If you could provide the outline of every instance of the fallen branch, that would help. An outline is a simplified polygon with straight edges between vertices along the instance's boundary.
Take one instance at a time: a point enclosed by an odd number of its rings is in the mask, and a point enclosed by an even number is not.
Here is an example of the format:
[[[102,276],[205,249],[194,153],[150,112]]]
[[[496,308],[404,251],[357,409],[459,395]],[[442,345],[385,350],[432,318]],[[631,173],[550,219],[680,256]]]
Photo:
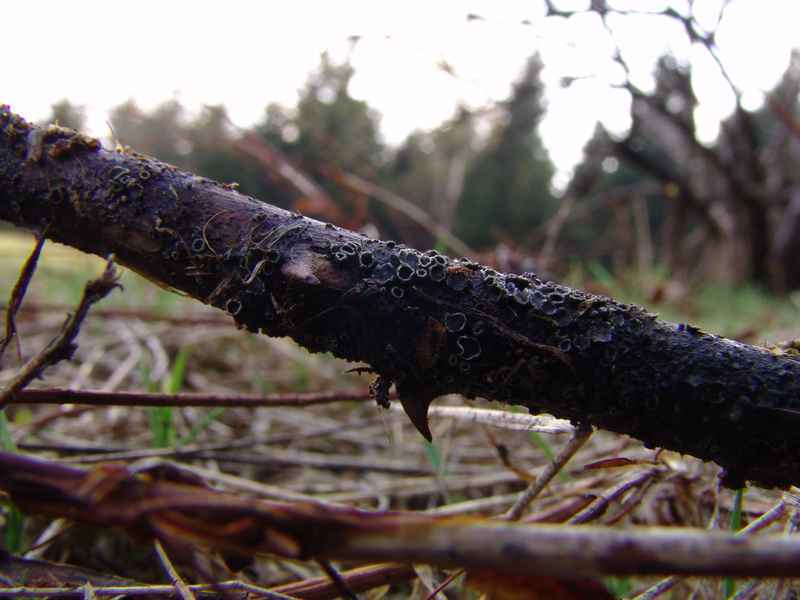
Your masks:
[[[676,573],[690,575],[760,577],[795,576],[800,559],[800,539],[780,535],[744,536],[698,529],[664,528],[629,530],[589,526],[527,525],[505,521],[438,517],[408,512],[372,512],[302,501],[287,503],[245,498],[215,490],[182,471],[161,468],[138,472],[114,462],[86,470],[12,453],[0,452],[0,487],[26,512],[57,516],[107,527],[120,527],[139,538],[160,540],[165,547],[201,546],[245,556],[266,553],[297,560],[315,559],[428,563],[439,566],[491,569],[500,573],[576,577],[608,575]]]
[[[717,462],[727,469],[726,484],[738,487],[747,479],[777,487],[800,481],[800,363],[794,357],[717,337],[689,325],[664,322],[642,309],[542,280],[534,274],[502,274],[466,259],[452,260],[433,251],[419,252],[391,242],[381,242],[259,202],[225,186],[131,151],[104,151],[97,140],[60,127],[35,128],[5,107],[0,109],[0,219],[41,232],[49,238],[104,257],[113,252],[121,262],[157,282],[229,312],[240,327],[274,336],[290,336],[306,348],[370,365],[362,370],[378,375],[373,391],[380,405],[388,405],[388,388],[396,382],[400,402],[418,429],[428,438],[427,410],[433,399],[448,392],[489,398],[635,436],[650,446],[661,446]]]

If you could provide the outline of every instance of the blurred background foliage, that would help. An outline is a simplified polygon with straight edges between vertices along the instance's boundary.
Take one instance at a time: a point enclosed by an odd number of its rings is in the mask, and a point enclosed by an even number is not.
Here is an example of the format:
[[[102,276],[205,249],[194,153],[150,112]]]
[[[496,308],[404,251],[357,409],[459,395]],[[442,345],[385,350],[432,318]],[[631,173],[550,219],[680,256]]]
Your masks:
[[[324,53],[316,70],[310,74],[295,106],[266,104],[262,119],[247,131],[233,126],[223,105],[207,106],[198,114],[189,114],[177,99],[170,99],[148,112],[130,100],[112,110],[109,124],[116,142],[223,182],[236,182],[242,192],[281,206],[383,238],[394,238],[419,248],[448,248],[425,219],[459,236],[480,260],[510,271],[537,270],[562,279],[574,269],[595,266],[614,274],[637,272],[670,284],[649,290],[654,294],[682,294],[700,282],[727,285],[752,284],[779,294],[800,288],[800,261],[794,260],[800,247],[800,176],[796,167],[800,145],[800,54],[795,53],[780,83],[766,94],[763,106],[747,111],[739,100],[713,143],[705,143],[697,137],[694,117],[698,102],[692,90],[691,67],[666,54],[655,64],[655,87],[645,92],[627,78],[621,85],[631,96],[631,127],[623,134],[610,134],[600,123],[584,149],[583,158],[565,189],[554,190],[552,181],[555,170],[537,130],[546,111],[540,56],[531,56],[504,101],[478,109],[459,106],[448,120],[432,130],[416,130],[395,148],[382,139],[380,115],[366,103],[351,96],[348,88],[355,71],[349,62],[337,63]],[[78,129],[85,124],[84,108],[65,99],[54,105],[49,121]],[[713,56],[713,31],[703,37],[687,26],[687,34]],[[424,211],[424,221],[411,219],[393,200],[400,199]]]

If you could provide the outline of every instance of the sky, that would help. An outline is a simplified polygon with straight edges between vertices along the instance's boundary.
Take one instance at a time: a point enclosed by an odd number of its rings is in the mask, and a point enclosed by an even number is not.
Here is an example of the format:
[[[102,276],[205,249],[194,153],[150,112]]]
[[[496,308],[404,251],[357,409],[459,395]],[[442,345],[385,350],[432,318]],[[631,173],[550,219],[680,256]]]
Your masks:
[[[403,2],[296,0],[291,2],[143,0],[132,3],[86,0],[79,1],[5,0],[0,52],[5,57],[0,100],[31,121],[46,118],[52,104],[65,97],[87,109],[91,134],[109,136],[107,117],[109,109],[131,98],[147,109],[174,97],[194,111],[206,104],[225,104],[234,123],[245,128],[261,119],[269,101],[293,106],[300,90],[326,50],[336,60],[350,59],[356,71],[349,91],[379,111],[385,141],[397,145],[411,130],[433,128],[452,115],[459,102],[471,107],[487,106],[506,97],[526,58],[539,51],[543,59],[548,111],[540,130],[558,172],[557,186],[564,185],[598,119],[615,132],[623,132],[629,123],[627,94],[613,87],[621,82],[621,71],[611,58],[615,47],[595,14],[566,19],[545,18],[542,1],[407,0]],[[799,44],[800,0],[732,0],[717,36],[721,57],[748,106],[757,107],[785,69],[793,44]],[[705,51],[689,45],[678,24],[662,17],[626,16],[609,21],[636,83],[647,90],[652,84],[652,66],[666,50],[693,66],[693,87],[702,104],[697,112],[700,134],[707,141],[714,140],[719,122],[733,108],[733,95]],[[721,0],[695,1],[698,17],[710,27],[716,21]],[[609,0],[615,7],[660,10],[667,2],[656,0]],[[560,8],[581,8],[587,3],[581,0],[555,0]],[[567,76],[582,78],[567,89],[558,84]],[[683,11],[684,1],[669,2]]]

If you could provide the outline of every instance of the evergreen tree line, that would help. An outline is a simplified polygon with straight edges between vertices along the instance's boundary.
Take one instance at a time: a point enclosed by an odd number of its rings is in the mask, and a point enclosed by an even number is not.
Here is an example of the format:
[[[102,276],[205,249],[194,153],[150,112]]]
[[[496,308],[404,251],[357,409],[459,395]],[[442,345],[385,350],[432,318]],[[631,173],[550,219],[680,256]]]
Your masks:
[[[458,107],[453,117],[433,131],[415,131],[397,148],[389,148],[382,139],[379,114],[364,102],[353,98],[347,89],[355,71],[349,64],[336,64],[323,54],[319,68],[311,74],[294,108],[269,103],[262,120],[246,133],[231,126],[224,106],[206,106],[198,115],[190,117],[181,103],[173,98],[147,112],[130,100],[112,109],[108,120],[116,142],[223,182],[238,182],[240,191],[288,208],[299,207],[326,217],[326,208],[350,226],[376,225],[382,237],[394,237],[419,246],[435,246],[438,241],[424,229],[341,184],[338,173],[353,173],[420,206],[434,219],[475,248],[489,248],[502,241],[526,247],[527,234],[554,212],[558,204],[549,187],[554,170],[536,130],[544,112],[540,74],[543,65],[537,56],[530,59],[507,100],[487,114]],[[292,190],[282,189],[260,163],[240,151],[235,142],[245,134],[255,134],[314,180],[337,207],[310,206]],[[86,124],[83,108],[64,100],[55,105],[48,121],[78,129]],[[489,122],[489,133],[481,136],[476,131]]]
[[[237,182],[244,193],[353,228],[361,228],[423,248],[441,244],[434,234],[347,182],[353,174],[418,205],[435,221],[478,251],[503,246],[545,264],[536,265],[557,271],[573,260],[594,260],[618,267],[665,265],[674,275],[689,278],[714,276],[729,282],[756,279],[777,289],[800,288],[800,268],[793,259],[800,235],[800,185],[793,160],[800,150],[800,58],[795,56],[783,79],[760,110],[743,114],[740,109],[726,121],[716,142],[709,147],[696,140],[694,117],[697,102],[691,88],[689,67],[667,56],[656,65],[656,89],[646,93],[632,87],[632,126],[624,136],[612,136],[600,124],[584,150],[584,158],[564,194],[555,195],[550,185],[555,169],[537,131],[545,111],[540,57],[530,57],[506,100],[482,111],[459,106],[451,118],[433,130],[412,132],[398,148],[388,147],[381,138],[379,113],[347,91],[354,72],[350,64],[336,64],[323,54],[319,67],[309,78],[294,108],[269,103],[260,122],[245,132],[231,125],[224,106],[208,106],[191,118],[178,100],[170,100],[147,112],[131,100],[113,109],[109,120],[116,142],[220,181]],[[79,129],[86,123],[83,109],[66,100],[54,105],[50,121]],[[309,178],[312,188],[287,184],[274,166],[276,155]],[[243,149],[244,137],[262,144],[269,161]],[[725,170],[736,164],[738,180]]]

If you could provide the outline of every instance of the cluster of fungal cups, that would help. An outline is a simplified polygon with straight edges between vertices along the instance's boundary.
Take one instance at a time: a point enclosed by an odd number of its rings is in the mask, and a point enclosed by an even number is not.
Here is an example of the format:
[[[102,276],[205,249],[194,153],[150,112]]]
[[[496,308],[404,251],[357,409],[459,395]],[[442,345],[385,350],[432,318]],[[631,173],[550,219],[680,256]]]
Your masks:
[[[637,309],[544,280],[533,273],[505,274],[466,258],[449,258],[434,250],[422,252],[398,244],[365,238],[327,224],[325,237],[315,232],[311,221],[298,216],[251,237],[236,256],[221,257],[210,247],[204,231],[195,231],[187,248],[202,270],[238,261],[234,268],[238,273],[218,296],[211,295],[211,302],[228,310],[245,328],[280,334],[282,320],[296,324],[291,308],[307,304],[313,291],[292,285],[289,297],[275,278],[291,275],[295,284],[300,270],[317,285],[314,275],[323,256],[338,275],[343,291],[360,289],[364,293],[344,294],[339,300],[325,295],[335,287],[322,287],[323,296],[313,296],[314,311],[328,315],[337,310],[342,319],[321,321],[312,315],[298,313],[299,320],[313,326],[302,334],[304,344],[317,351],[332,351],[343,358],[365,360],[390,372],[405,372],[409,369],[440,369],[445,383],[469,372],[480,377],[469,380],[494,385],[499,380],[512,381],[503,368],[516,372],[523,378],[524,372],[508,366],[510,361],[526,360],[526,370],[557,362],[564,364],[588,355],[583,352],[597,345],[608,347],[619,324],[643,325],[652,317]],[[390,349],[372,347],[372,341],[361,339],[360,326],[349,319],[362,310],[379,312],[370,323],[386,322],[389,330],[372,339],[386,339]],[[508,345],[509,332],[521,343]],[[341,312],[348,303],[356,312]],[[309,270],[296,268],[305,260]],[[254,231],[268,223],[262,218]]]
[[[447,334],[447,351],[441,357],[446,366],[462,373],[469,372],[485,351],[487,342],[481,339],[492,323],[501,322],[538,344],[548,347],[563,356],[588,349],[593,344],[606,344],[612,340],[614,328],[626,322],[638,327],[654,317],[626,305],[543,280],[533,273],[521,275],[504,274],[466,258],[450,259],[433,250],[421,252],[390,242],[348,240],[331,247],[330,254],[335,264],[359,268],[361,279],[397,301],[402,310],[416,310],[419,303],[426,304],[426,315],[438,314],[438,319]],[[492,319],[483,318],[484,314],[494,315]]]

